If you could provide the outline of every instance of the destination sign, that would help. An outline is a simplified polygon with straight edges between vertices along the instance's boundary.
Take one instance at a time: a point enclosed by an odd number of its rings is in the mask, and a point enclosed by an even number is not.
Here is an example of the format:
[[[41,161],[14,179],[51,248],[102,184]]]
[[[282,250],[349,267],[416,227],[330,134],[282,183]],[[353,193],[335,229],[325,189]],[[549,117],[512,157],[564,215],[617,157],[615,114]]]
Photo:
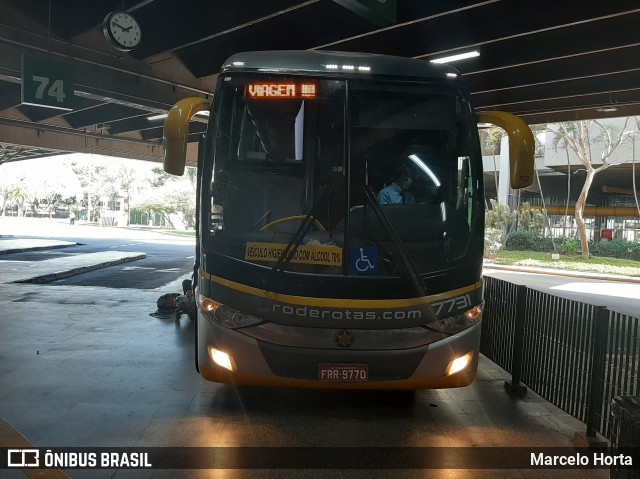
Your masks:
[[[317,93],[317,86],[313,83],[253,83],[247,85],[246,90],[249,97],[257,99],[278,98],[315,98]]]

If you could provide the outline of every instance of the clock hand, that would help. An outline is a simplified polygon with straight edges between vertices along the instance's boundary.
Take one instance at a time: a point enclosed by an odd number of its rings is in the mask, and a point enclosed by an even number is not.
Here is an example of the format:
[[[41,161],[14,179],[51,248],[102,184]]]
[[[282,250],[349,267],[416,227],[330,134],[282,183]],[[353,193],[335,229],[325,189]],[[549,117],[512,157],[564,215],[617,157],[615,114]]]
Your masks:
[[[126,31],[128,31],[128,28],[126,28],[117,23],[118,22],[112,21],[112,24],[118,26],[121,30]],[[130,26],[129,28],[131,28]]]

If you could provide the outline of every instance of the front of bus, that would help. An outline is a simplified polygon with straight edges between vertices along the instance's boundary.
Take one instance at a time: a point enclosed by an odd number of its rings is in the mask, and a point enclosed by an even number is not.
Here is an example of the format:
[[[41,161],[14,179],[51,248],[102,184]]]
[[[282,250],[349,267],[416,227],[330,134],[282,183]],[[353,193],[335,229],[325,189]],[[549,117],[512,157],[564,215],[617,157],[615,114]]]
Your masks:
[[[232,56],[220,73],[210,119],[205,155],[200,168],[200,210],[197,344],[199,372],[208,380],[238,384],[324,388],[418,389],[465,386],[473,380],[477,371],[482,295],[483,211],[482,167],[475,116],[457,72],[451,67],[386,56],[329,52],[254,52]]]

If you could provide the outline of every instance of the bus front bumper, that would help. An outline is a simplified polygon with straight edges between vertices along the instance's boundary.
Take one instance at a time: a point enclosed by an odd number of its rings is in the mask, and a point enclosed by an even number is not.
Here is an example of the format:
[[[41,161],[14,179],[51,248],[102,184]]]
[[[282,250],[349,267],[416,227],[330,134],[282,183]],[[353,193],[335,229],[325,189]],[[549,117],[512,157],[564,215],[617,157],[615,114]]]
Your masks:
[[[409,349],[363,350],[339,349],[315,349],[276,345],[257,340],[236,330],[231,330],[211,322],[198,313],[198,365],[201,376],[210,381],[246,386],[258,386],[327,389],[368,389],[407,390],[450,388],[467,386],[475,379],[478,367],[481,321],[460,333],[422,347]],[[327,364],[368,364],[368,381],[347,381],[319,380],[318,365]],[[451,361],[472,352],[470,363],[458,373],[446,374]],[[217,352],[226,353],[230,358],[231,371],[217,364],[211,357]]]

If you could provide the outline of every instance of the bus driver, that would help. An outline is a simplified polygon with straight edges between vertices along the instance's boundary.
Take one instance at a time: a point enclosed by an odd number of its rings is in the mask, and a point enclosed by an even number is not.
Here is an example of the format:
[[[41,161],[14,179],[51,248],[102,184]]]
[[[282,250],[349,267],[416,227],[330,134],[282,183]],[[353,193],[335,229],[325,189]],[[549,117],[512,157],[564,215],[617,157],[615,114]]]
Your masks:
[[[378,193],[377,199],[379,204],[383,205],[388,204],[412,204],[416,202],[413,196],[408,190],[412,186],[412,181],[409,169],[405,166],[399,165],[394,168],[391,177],[392,182]]]

